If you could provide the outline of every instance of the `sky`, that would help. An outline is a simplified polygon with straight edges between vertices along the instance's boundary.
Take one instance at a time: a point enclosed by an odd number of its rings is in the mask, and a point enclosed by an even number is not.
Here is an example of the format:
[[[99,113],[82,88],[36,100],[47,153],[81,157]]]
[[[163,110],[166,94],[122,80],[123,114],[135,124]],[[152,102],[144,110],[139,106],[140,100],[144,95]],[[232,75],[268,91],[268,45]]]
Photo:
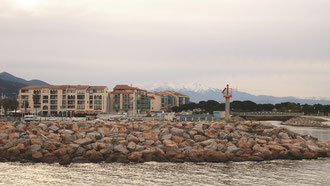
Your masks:
[[[330,97],[330,0],[155,0],[4,0],[0,0],[0,71],[5,71],[25,79],[39,79],[52,84],[76,84],[107,85],[110,89],[117,84],[133,84],[145,85],[169,83],[180,85],[201,84],[208,87],[222,88],[228,83],[239,90],[259,95],[310,97]]]

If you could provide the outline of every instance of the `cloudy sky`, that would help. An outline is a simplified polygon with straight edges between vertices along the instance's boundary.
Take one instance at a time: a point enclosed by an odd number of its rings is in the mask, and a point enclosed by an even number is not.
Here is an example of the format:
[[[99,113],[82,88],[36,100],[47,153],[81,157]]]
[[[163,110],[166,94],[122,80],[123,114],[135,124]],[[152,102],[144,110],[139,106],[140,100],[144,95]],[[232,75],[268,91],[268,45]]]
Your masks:
[[[53,84],[85,84],[106,85],[110,88],[116,84],[147,84],[176,83],[182,85],[200,83],[206,86],[222,88],[227,82],[240,90],[252,93],[278,96],[317,97],[330,97],[330,0],[324,0],[128,0],[0,0],[0,71],[5,71],[26,79],[40,79]]]

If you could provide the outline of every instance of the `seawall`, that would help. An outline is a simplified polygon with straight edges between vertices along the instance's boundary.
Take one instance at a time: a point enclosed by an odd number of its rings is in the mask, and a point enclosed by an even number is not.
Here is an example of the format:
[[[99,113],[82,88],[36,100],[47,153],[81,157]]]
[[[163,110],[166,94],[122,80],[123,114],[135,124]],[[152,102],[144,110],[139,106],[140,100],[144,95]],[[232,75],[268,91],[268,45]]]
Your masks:
[[[62,122],[0,123],[0,161],[38,162],[67,164],[72,163],[95,162],[119,162],[123,163],[155,161],[162,162],[216,162],[239,161],[258,161],[278,159],[314,159],[320,157],[330,157],[330,142],[323,142],[310,136],[301,136],[284,128],[280,128],[254,121],[240,121],[228,123],[222,122],[163,122],[158,121],[146,122],[98,122]]]

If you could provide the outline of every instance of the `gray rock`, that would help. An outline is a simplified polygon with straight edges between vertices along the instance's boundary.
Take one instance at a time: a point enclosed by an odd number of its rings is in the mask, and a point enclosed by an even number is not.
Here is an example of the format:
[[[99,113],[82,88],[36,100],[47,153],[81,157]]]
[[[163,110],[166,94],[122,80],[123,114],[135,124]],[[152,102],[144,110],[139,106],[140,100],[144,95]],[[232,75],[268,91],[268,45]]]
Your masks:
[[[128,154],[129,152],[126,147],[127,146],[125,146],[121,144],[114,146],[114,150],[118,152],[120,152],[124,154]]]
[[[282,139],[290,139],[287,133],[281,132],[277,135]]]
[[[87,133],[86,137],[87,135],[87,137],[92,139],[99,140],[103,138],[102,134],[98,132],[94,131],[94,132]]]
[[[140,151],[144,150],[144,146],[138,145],[137,144],[135,150],[138,151]]]
[[[79,157],[77,156],[82,156],[86,151],[86,149],[80,146],[79,146],[77,150],[75,151],[74,156]]]
[[[182,138],[184,131],[185,133],[185,130],[177,128],[172,128],[171,131],[172,135],[179,136],[181,136]]]
[[[46,130],[48,126],[45,124],[41,123],[37,126],[43,130]]]
[[[145,143],[145,145],[151,146],[152,145],[155,143],[153,140],[146,140]]]
[[[77,144],[69,144],[68,146],[72,148],[78,148],[81,147]]]
[[[14,143],[18,140],[16,139],[12,140],[11,140],[6,143],[4,147],[6,149],[8,149],[14,146]]]
[[[59,129],[57,126],[53,125],[49,127],[49,130],[51,130],[55,132],[57,132]]]
[[[223,132],[220,132],[218,136],[218,138],[222,140],[226,139],[227,133]]]
[[[227,148],[224,144],[218,144],[217,146],[217,150],[222,152],[226,152]]]
[[[82,145],[86,145],[92,143],[92,139],[88,138],[82,138],[84,139],[79,139],[75,141],[73,141],[77,144]]]
[[[168,134],[163,136],[162,135],[161,140],[170,140],[172,138],[172,134]]]
[[[33,145],[31,145],[30,148],[31,151],[37,151],[41,149],[41,145],[35,144]]]
[[[157,129],[159,129],[164,127],[167,125],[164,123],[160,124],[155,124],[152,126],[152,130]]]
[[[64,142],[74,142],[76,140],[76,136],[74,135],[65,135],[63,138]]]
[[[134,151],[136,147],[136,144],[133,142],[129,142],[127,147],[130,151]]]
[[[0,133],[0,139],[8,139],[8,134],[4,133]]]
[[[217,143],[215,142],[213,142],[207,146],[204,147],[204,149],[207,149],[216,151],[217,149]]]
[[[210,139],[200,142],[203,146],[207,146],[213,143],[217,143],[215,141],[215,139]]]
[[[166,149],[166,155],[169,156],[174,156],[181,153],[181,150],[177,148],[170,148]]]
[[[126,139],[129,141],[139,141],[139,139],[135,136],[131,134],[129,134]]]
[[[17,124],[16,129],[19,131],[25,131],[26,127],[26,125],[22,123],[18,125]]]
[[[85,128],[89,127],[89,125],[85,123],[80,122],[79,124],[78,122],[78,127],[81,128]]]
[[[203,125],[204,124],[198,124],[194,126],[196,127],[192,128],[197,131],[201,134],[204,134]]]
[[[63,130],[60,132],[67,135],[71,135],[74,134],[74,131],[67,129]]]
[[[227,153],[234,154],[240,150],[241,149],[235,146],[229,146],[227,149],[226,153],[229,152]]]

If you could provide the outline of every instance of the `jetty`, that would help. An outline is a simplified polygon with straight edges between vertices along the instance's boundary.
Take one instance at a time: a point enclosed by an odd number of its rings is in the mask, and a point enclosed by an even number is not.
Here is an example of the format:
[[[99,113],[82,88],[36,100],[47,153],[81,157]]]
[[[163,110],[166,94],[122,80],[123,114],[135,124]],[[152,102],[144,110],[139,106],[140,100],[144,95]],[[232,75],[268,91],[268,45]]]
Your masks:
[[[324,142],[310,136],[303,136],[288,130],[288,129],[257,121],[232,121],[228,122],[214,121],[192,122],[147,121],[135,122],[119,122],[89,121],[78,122],[56,121],[40,122],[6,122],[0,123],[0,161],[5,162],[9,161],[30,162],[57,163],[64,165],[72,163],[103,162],[118,162],[122,163],[155,161],[160,162],[217,162],[240,161],[259,161],[279,159],[315,159],[321,157],[330,157],[330,142]]]

